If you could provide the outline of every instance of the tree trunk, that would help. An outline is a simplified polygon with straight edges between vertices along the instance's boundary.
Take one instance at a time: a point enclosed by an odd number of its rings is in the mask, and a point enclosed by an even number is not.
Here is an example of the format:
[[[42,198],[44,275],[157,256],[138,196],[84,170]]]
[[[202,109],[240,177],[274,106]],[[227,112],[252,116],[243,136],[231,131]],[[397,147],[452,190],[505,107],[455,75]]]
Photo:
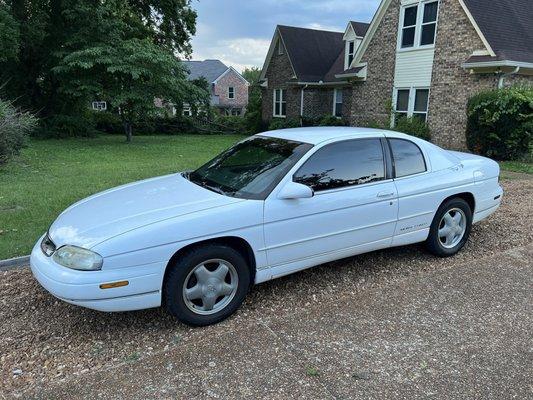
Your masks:
[[[131,142],[132,138],[132,125],[130,122],[126,121],[123,122],[126,138],[126,142],[129,143]]]

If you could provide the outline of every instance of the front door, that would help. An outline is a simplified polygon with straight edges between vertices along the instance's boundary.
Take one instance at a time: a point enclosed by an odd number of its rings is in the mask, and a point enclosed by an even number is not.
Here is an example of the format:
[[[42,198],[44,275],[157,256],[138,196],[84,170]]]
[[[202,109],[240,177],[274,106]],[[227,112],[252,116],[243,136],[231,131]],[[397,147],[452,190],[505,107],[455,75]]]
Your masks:
[[[310,186],[316,194],[311,198],[303,199],[281,199],[274,195],[265,200],[264,219],[265,223],[264,227],[266,251],[273,277],[284,275],[310,266],[372,250],[389,246],[394,232],[398,209],[396,188],[392,180],[388,179],[381,139],[370,138],[348,140],[326,145],[319,149],[293,174],[292,179],[296,182]]]

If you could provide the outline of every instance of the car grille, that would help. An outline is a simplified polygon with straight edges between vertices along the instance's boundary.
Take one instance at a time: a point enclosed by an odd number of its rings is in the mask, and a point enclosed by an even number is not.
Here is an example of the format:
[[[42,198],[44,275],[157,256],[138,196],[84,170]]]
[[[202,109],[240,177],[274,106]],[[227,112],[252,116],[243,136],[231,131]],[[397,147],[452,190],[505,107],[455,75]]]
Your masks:
[[[55,244],[52,241],[47,233],[43,239],[40,246],[44,254],[49,257],[55,252],[56,248]]]

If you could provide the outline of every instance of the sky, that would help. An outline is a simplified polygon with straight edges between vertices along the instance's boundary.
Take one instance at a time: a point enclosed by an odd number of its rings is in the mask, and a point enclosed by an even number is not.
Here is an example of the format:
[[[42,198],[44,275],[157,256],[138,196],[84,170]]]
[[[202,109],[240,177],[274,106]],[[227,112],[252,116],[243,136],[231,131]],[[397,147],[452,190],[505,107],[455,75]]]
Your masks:
[[[272,37],[277,24],[337,31],[344,31],[349,20],[370,22],[381,0],[192,0],[192,6],[198,13],[196,34],[192,41],[193,51],[192,60],[218,59],[240,71],[251,66],[262,67]]]

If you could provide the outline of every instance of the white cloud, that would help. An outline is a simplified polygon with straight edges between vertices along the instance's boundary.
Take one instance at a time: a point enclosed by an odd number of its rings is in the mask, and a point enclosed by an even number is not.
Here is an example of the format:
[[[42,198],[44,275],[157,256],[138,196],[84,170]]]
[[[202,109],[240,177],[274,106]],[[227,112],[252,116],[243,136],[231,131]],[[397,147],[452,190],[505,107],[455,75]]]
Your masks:
[[[197,60],[210,59],[218,59],[227,65],[233,67],[241,72],[244,68],[253,66],[262,67],[267,52],[271,41],[267,39],[241,38],[234,38],[236,39],[220,40],[215,42],[207,46],[202,46],[201,52],[193,52],[193,59]]]
[[[321,24],[321,23],[314,22],[306,25],[305,27],[308,28],[317,30],[332,31],[340,32],[344,31],[345,27],[343,27],[328,25]]]

